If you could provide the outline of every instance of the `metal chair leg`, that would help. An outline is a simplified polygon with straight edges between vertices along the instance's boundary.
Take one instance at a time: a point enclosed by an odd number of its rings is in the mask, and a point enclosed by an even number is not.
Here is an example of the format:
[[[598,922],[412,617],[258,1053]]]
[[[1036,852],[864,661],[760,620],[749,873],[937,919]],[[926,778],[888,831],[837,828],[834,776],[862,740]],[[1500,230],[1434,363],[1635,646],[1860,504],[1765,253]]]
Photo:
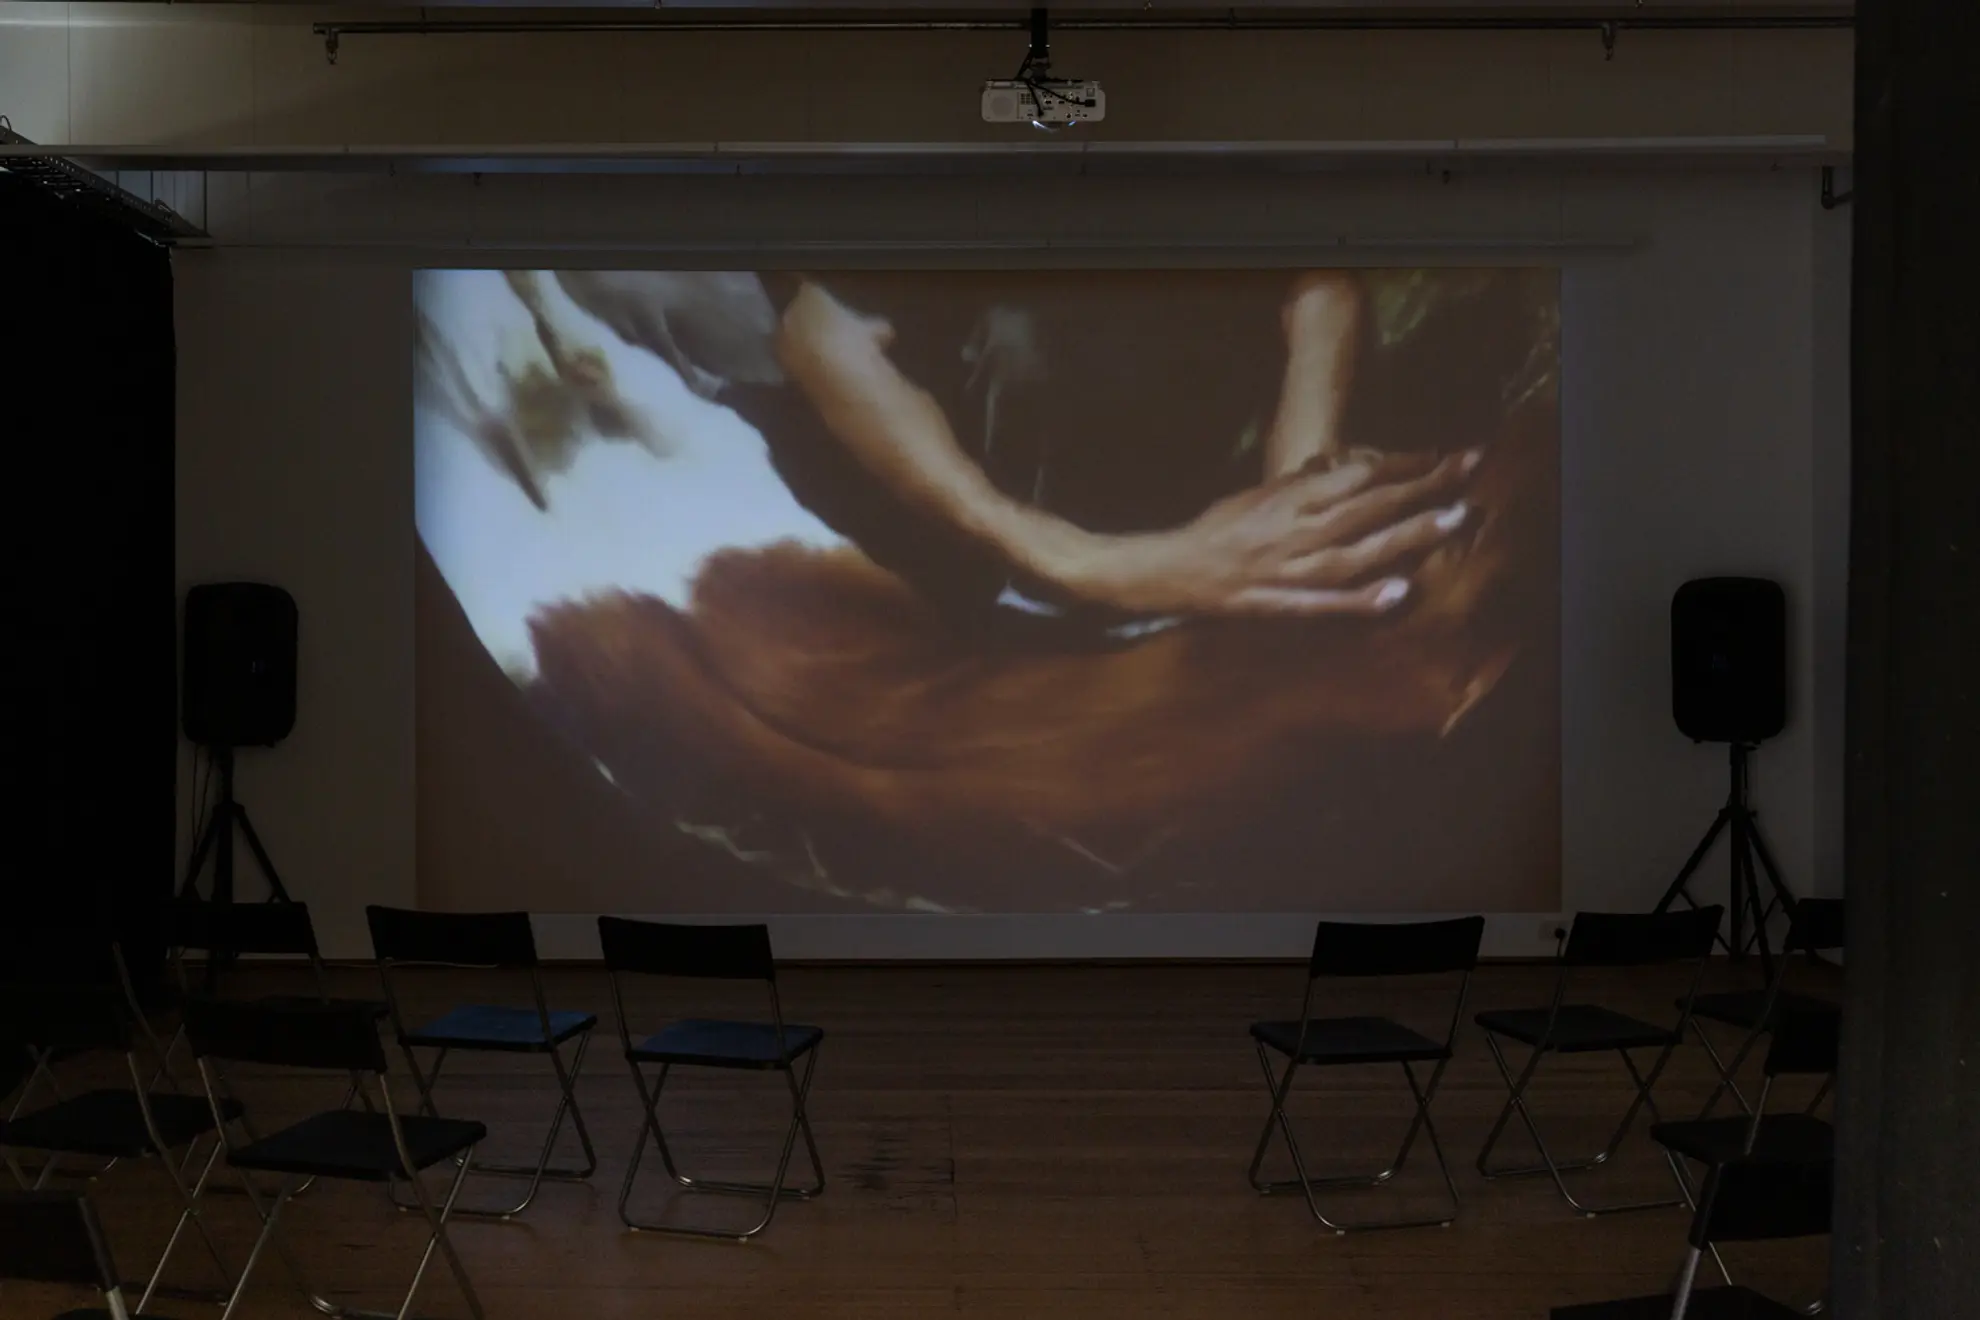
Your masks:
[[[1352,1175],[1317,1179],[1309,1176],[1285,1106],[1299,1062],[1289,1059],[1283,1077],[1274,1079],[1270,1059],[1262,1043],[1254,1042],[1273,1103],[1248,1172],[1249,1182],[1262,1196],[1300,1190],[1315,1220],[1336,1234],[1432,1226],[1449,1227],[1462,1206],[1428,1109],[1449,1059],[1440,1060],[1426,1086],[1420,1086],[1408,1062],[1401,1065],[1415,1102],[1415,1112],[1398,1152],[1385,1169],[1373,1175]],[[1323,1213],[1313,1192],[1319,1188],[1373,1188],[1389,1182],[1402,1169],[1420,1132],[1428,1136],[1451,1202],[1449,1212],[1432,1218],[1337,1222]],[[1293,1180],[1263,1181],[1259,1176],[1275,1125],[1283,1135],[1296,1175]]]
[[[716,1240],[749,1241],[769,1226],[781,1201],[811,1199],[824,1191],[825,1178],[806,1106],[819,1051],[815,1046],[808,1054],[801,1081],[792,1067],[783,1069],[792,1098],[792,1119],[785,1132],[774,1176],[768,1184],[695,1179],[679,1171],[656,1113],[671,1066],[663,1064],[649,1093],[644,1075],[635,1063],[632,1069],[644,1112],[641,1131],[630,1160],[619,1198],[619,1215],[630,1230]],[[660,1155],[664,1168],[677,1184],[690,1193],[762,1197],[766,1203],[762,1217],[747,1229],[713,1229],[635,1220],[630,1213],[630,1200],[649,1135]],[[787,1175],[798,1137],[802,1134],[813,1171],[811,1186],[786,1187]]]
[[[1682,1196],[1685,1207],[1695,1214],[1697,1209],[1696,1191],[1692,1185],[1682,1159],[1676,1152],[1666,1148],[1664,1154]],[[1728,1286],[1732,1286],[1734,1281],[1716,1244],[1708,1244],[1707,1248],[1721,1277]]]
[[[415,1195],[431,1231],[412,1282],[397,1311],[379,1311],[344,1306],[331,1302],[311,1288],[294,1258],[275,1236],[278,1215],[296,1194],[286,1177],[272,1205],[264,1212],[261,1200],[248,1183],[247,1196],[264,1225],[220,1320],[231,1320],[263,1250],[272,1246],[294,1283],[315,1311],[334,1320],[405,1320],[436,1247],[447,1260],[475,1320],[484,1320],[484,1311],[463,1266],[445,1231],[445,1225],[472,1164],[472,1150],[457,1167],[446,1199],[437,1211],[415,1176]]]
[[[1746,1115],[1751,1116],[1754,1108],[1737,1082],[1737,1073],[1750,1053],[1754,1042],[1761,1033],[1757,1031],[1749,1033],[1729,1063],[1722,1055],[1702,1024],[1694,1019],[1693,1029],[1719,1076],[1719,1080],[1699,1114],[1700,1119],[1709,1118],[1721,1097],[1729,1092]]]
[[[140,1313],[144,1312],[159,1287],[168,1264],[187,1224],[191,1223],[221,1275],[224,1287],[231,1288],[233,1276],[200,1214],[198,1204],[225,1149],[224,1140],[216,1132],[213,1146],[202,1168],[198,1180],[190,1189],[185,1185],[181,1172],[168,1153],[160,1153],[159,1158],[181,1201],[181,1213],[135,1308]]]
[[[232,1320],[235,1313],[246,1291],[254,1270],[264,1251],[272,1241],[280,1214],[292,1194],[285,1179],[269,1208],[264,1213],[259,1197],[251,1190],[251,1183],[244,1183],[249,1189],[247,1194],[262,1222],[262,1229],[255,1242],[222,1312],[221,1320]]]
[[[1592,1157],[1558,1161],[1549,1149],[1525,1102],[1525,1094],[1543,1056],[1553,1051],[1538,1045],[1516,1080],[1495,1036],[1486,1032],[1487,1046],[1509,1090],[1509,1097],[1478,1156],[1476,1166],[1481,1176],[1489,1180],[1548,1175],[1569,1207],[1586,1217],[1670,1207],[1683,1203],[1678,1199],[1608,1205],[1587,1205],[1574,1196],[1562,1174],[1602,1167],[1616,1154],[1639,1113],[1647,1104],[1654,1116],[1658,1112],[1650,1093],[1676,1048],[1676,1039],[1667,1044],[1647,1077],[1639,1072],[1625,1050],[1619,1052],[1637,1086],[1632,1102],[1604,1149]],[[1543,1161],[1535,1166],[1494,1167],[1489,1164],[1490,1155],[1512,1116],[1517,1115]]]
[[[559,1084],[560,1097],[537,1162],[532,1165],[482,1163],[476,1167],[477,1176],[528,1179],[528,1186],[520,1201],[505,1207],[459,1207],[454,1213],[463,1217],[508,1220],[528,1209],[544,1181],[572,1182],[589,1180],[596,1172],[598,1161],[588,1129],[575,1096],[575,1087],[590,1040],[589,1030],[577,1038],[577,1049],[567,1070],[558,1046],[547,1050]],[[403,1049],[420,1095],[420,1110],[430,1116],[439,1117],[432,1093],[449,1050],[438,1050],[431,1073],[422,1073],[410,1047]],[[549,1163],[568,1115],[575,1127],[586,1162],[580,1167],[555,1167]],[[388,1193],[394,1205],[405,1212],[417,1209],[417,1205],[399,1198],[395,1183]]]
[[[446,1221],[454,1211],[458,1195],[471,1169],[473,1150],[468,1150],[458,1165],[445,1200],[436,1212],[417,1173],[411,1180],[419,1206],[430,1227],[430,1236],[401,1305],[391,1320],[406,1320],[416,1293],[437,1247],[448,1263],[475,1320],[483,1320],[483,1309],[465,1269],[446,1232]],[[382,1313],[371,1313],[346,1309],[341,1315],[373,1320]]]
[[[1674,1293],[1671,1320],[1685,1320],[1694,1286],[1696,1274],[1702,1253],[1695,1246],[1687,1252]]]

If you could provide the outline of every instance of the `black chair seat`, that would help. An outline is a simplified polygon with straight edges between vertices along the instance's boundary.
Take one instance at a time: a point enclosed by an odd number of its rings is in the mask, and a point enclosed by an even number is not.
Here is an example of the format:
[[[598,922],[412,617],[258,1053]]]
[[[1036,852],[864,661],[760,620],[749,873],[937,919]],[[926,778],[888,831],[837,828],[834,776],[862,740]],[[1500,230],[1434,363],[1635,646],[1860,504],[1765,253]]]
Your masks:
[[[1829,1122],[1811,1115],[1787,1113],[1763,1115],[1751,1158],[1772,1162],[1818,1163],[1834,1159],[1834,1128]],[[1680,1155],[1705,1165],[1719,1165],[1741,1157],[1751,1119],[1737,1115],[1714,1119],[1669,1122],[1654,1125],[1649,1132],[1653,1140]]]
[[[256,1002],[272,1008],[359,1008],[375,1019],[382,1020],[389,1016],[389,1006],[382,1000],[334,997],[327,999],[318,996],[301,994],[284,994],[259,997]]]
[[[382,1181],[427,1169],[478,1144],[488,1134],[484,1123],[416,1115],[401,1118],[407,1149],[415,1166],[410,1172],[401,1166],[387,1115],[354,1111],[324,1112],[231,1152],[228,1163],[234,1168],[304,1176],[319,1176],[362,1181]]]
[[[154,1149],[133,1091],[106,1089],[79,1094],[0,1125],[0,1146],[119,1159],[139,1158]],[[213,1130],[213,1117],[206,1097],[159,1093],[151,1098],[152,1113],[168,1150],[176,1149]],[[229,1122],[239,1118],[243,1109],[237,1101],[226,1100],[221,1110]]]
[[[474,1005],[458,1007],[408,1034],[404,1042],[412,1046],[480,1051],[542,1052],[597,1026],[595,1014],[570,1011],[553,1011],[548,1014],[551,1036],[546,1040],[541,1016],[535,1008]]]
[[[1374,1016],[1308,1020],[1303,1042],[1299,1021],[1270,1021],[1253,1023],[1251,1037],[1280,1054],[1291,1056],[1297,1048],[1299,1061],[1333,1065],[1440,1060],[1449,1054],[1444,1045],[1389,1019]]]
[[[1565,1004],[1559,1009],[1551,1039],[1543,1041],[1549,1019],[1549,1009],[1543,1008],[1486,1011],[1476,1015],[1475,1021],[1482,1029],[1535,1047],[1544,1044],[1551,1050],[1567,1053],[1662,1047],[1672,1042],[1673,1032],[1594,1004]]]
[[[750,1022],[690,1019],[672,1024],[633,1047],[628,1058],[641,1062],[735,1068],[778,1068],[784,1058],[797,1059],[821,1043],[825,1032],[814,1026],[787,1024],[784,1028],[784,1052],[780,1055],[775,1024]]]
[[[87,1308],[75,1310],[65,1311],[53,1317],[53,1320],[115,1320],[115,1313],[107,1309],[97,1308]]]
[[[1698,995],[1693,1008],[1694,1016],[1731,1025],[1749,1031],[1760,1027],[1766,1015],[1768,993],[1764,990],[1719,992]],[[1776,1000],[1776,1013],[1837,1012],[1840,1007],[1832,1001],[1798,993],[1781,991]]]
[[[1806,1320],[1806,1314],[1741,1286],[1695,1290],[1686,1314],[1688,1320]],[[1674,1302],[1669,1294],[1554,1308],[1550,1312],[1551,1320],[1669,1320]]]

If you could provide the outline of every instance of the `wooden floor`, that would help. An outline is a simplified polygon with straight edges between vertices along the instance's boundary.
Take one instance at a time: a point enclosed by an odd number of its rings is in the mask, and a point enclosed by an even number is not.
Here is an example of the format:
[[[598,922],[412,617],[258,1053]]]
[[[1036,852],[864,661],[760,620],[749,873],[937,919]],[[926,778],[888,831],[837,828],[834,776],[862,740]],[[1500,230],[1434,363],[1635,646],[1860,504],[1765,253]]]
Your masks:
[[[786,1205],[764,1237],[744,1246],[626,1233],[614,1205],[639,1118],[600,971],[571,968],[547,973],[553,1006],[598,1010],[602,1022],[579,1089],[602,1165],[590,1184],[550,1184],[515,1222],[459,1220],[453,1234],[490,1317],[992,1317],[1545,1317],[1550,1305],[1659,1291],[1678,1262],[1685,1217],[1676,1209],[1580,1220],[1544,1180],[1484,1183],[1471,1165],[1503,1092],[1481,1037],[1468,1023],[1435,1110],[1465,1204],[1455,1227],[1336,1237],[1317,1227],[1298,1198],[1259,1198],[1243,1179],[1268,1103],[1245,1027],[1255,1018],[1295,1016],[1303,971],[1283,966],[792,968],[781,982],[789,1018],[828,1030],[811,1105],[830,1182],[819,1201]],[[342,1303],[394,1304],[425,1239],[418,1219],[391,1211],[378,1188],[321,1185],[293,1205],[283,1228],[312,1283]],[[1409,1117],[1406,1093],[1393,1067],[1309,1073],[1292,1106],[1316,1172],[1380,1167]],[[779,1079],[719,1076],[683,1083],[665,1110],[689,1170],[731,1176],[767,1168],[780,1117]],[[450,1061],[441,1104],[494,1129],[484,1157],[522,1156],[543,1131],[555,1093],[543,1061],[484,1056]],[[1552,1062],[1535,1088],[1534,1107],[1567,1152],[1597,1146],[1629,1099],[1627,1076],[1611,1056]],[[95,1194],[126,1275],[148,1271],[176,1210],[156,1168],[126,1164],[98,1181]],[[1820,1291],[1826,1249],[1821,1242],[1727,1252],[1742,1280],[1798,1301]],[[243,1072],[238,1087],[265,1126],[337,1101],[336,1084]],[[1447,992],[1372,983],[1318,1006],[1318,1013],[1388,1012],[1437,1031]],[[1639,1131],[1612,1168],[1580,1177],[1601,1200],[1662,1195],[1672,1186],[1659,1156]],[[434,1011],[460,1001],[522,1002],[484,974],[430,972],[407,982],[416,1006]],[[1472,1009],[1545,1003],[1551,969],[1508,965],[1480,969]],[[1422,1150],[1395,1186],[1338,1200],[1344,1215],[1422,1208],[1436,1175]],[[1648,1015],[1669,1011],[1672,982],[1643,973],[1584,982],[1585,997]],[[697,1000],[664,999],[657,983],[631,1006],[636,1034],[671,1013],[756,1012],[747,987]],[[1667,1113],[1689,1116],[1709,1089],[1709,1061],[1688,1044],[1658,1089]],[[273,1260],[263,1262],[244,1312],[257,1317],[311,1315]],[[239,1194],[206,1201],[232,1265],[243,1261],[256,1223]],[[671,1198],[654,1169],[637,1198],[649,1213],[741,1214],[747,1205]],[[468,1314],[452,1279],[436,1260],[414,1311],[431,1317]],[[0,1317],[50,1315],[67,1295],[0,1283]],[[217,1286],[211,1266],[189,1240],[175,1258],[172,1281],[190,1290]],[[300,988],[292,972],[244,971],[243,990]],[[166,1297],[153,1310],[188,1317],[215,1315],[210,1303]],[[343,992],[377,993],[373,973],[338,970]],[[513,1182],[470,1184],[466,1196],[512,1195]]]

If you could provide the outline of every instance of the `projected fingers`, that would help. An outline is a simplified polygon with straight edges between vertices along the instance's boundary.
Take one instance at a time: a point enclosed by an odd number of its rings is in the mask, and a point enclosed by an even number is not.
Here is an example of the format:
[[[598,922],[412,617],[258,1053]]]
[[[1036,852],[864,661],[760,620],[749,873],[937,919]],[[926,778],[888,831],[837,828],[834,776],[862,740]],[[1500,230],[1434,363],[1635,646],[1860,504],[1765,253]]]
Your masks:
[[[1411,589],[1409,582],[1402,578],[1390,578],[1353,589],[1278,587],[1257,587],[1242,591],[1233,601],[1233,613],[1272,616],[1373,616],[1385,614],[1399,607],[1408,599]]]
[[[1277,488],[1288,503],[1302,511],[1321,511],[1377,485],[1420,479],[1433,475],[1441,464],[1447,461],[1432,453],[1399,453],[1358,457],[1339,466],[1299,475]]]
[[[1399,522],[1430,503],[1447,501],[1461,490],[1479,461],[1478,452],[1472,451],[1443,459],[1424,474],[1409,479],[1371,485],[1322,509],[1313,521],[1311,531],[1317,544],[1313,548],[1343,545]]]
[[[1355,582],[1427,552],[1466,524],[1470,513],[1467,503],[1460,501],[1446,507],[1419,513],[1343,547],[1330,548],[1292,559],[1284,566],[1287,580],[1319,586],[1331,586]]]

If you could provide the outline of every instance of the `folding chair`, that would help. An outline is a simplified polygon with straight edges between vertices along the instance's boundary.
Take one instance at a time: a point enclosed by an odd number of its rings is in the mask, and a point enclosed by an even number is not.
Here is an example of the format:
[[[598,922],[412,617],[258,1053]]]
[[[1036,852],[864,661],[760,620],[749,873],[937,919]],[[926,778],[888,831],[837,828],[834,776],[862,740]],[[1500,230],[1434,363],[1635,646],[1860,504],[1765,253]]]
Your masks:
[[[1820,1163],[1834,1159],[1834,1128],[1826,1121],[1806,1112],[1769,1113],[1766,1106],[1778,1078],[1797,1075],[1832,1078],[1838,1065],[1841,1010],[1834,1005],[1775,1011],[1771,1016],[1772,1041],[1763,1066],[1764,1079],[1758,1101],[1750,1115],[1659,1123],[1649,1133],[1662,1148],[1685,1200],[1695,1208],[1697,1202],[1685,1160],[1712,1168],[1744,1158],[1778,1162]],[[1713,1248],[1716,1265],[1728,1284],[1733,1282],[1724,1262]]]
[[[249,1177],[241,1180],[262,1227],[220,1320],[233,1320],[263,1252],[273,1243],[298,1288],[318,1311],[333,1317],[404,1320],[436,1249],[445,1257],[476,1320],[482,1320],[483,1310],[445,1228],[486,1126],[478,1122],[397,1113],[386,1080],[386,1060],[375,1017],[361,1004],[243,1003],[195,999],[186,1004],[185,1028],[211,1108],[218,1117],[227,1101],[223,1064],[234,1063],[337,1072],[376,1082],[379,1108],[326,1110],[265,1137],[239,1142],[227,1139],[227,1163],[232,1170],[277,1175],[281,1181],[272,1202],[266,1205]],[[372,1312],[338,1306],[312,1293],[294,1259],[275,1238],[279,1218],[301,1182],[318,1178],[379,1183],[406,1180],[431,1231],[413,1278],[396,1312]],[[449,1161],[456,1167],[445,1197],[436,1208],[419,1175]]]
[[[1476,1159],[1477,1170],[1485,1179],[1548,1175],[1571,1208],[1586,1216],[1682,1204],[1672,1200],[1604,1206],[1584,1205],[1569,1189],[1562,1173],[1599,1167],[1613,1157],[1644,1107],[1655,1121],[1662,1121],[1651,1092],[1685,1034],[1694,998],[1724,910],[1716,906],[1693,910],[1646,914],[1580,913],[1563,942],[1553,997],[1548,1007],[1486,1011],[1475,1017],[1510,1094]],[[1568,1054],[1615,1051],[1636,1085],[1632,1101],[1607,1145],[1593,1157],[1562,1161],[1551,1154],[1526,1104],[1526,1092],[1542,1060],[1550,1053]],[[1572,975],[1580,969],[1636,967],[1695,962],[1690,985],[1673,1026],[1661,1027],[1596,1004],[1565,1002]],[[1489,1156],[1515,1113],[1534,1142],[1542,1162],[1532,1167],[1492,1167]],[[1501,1037],[1523,1043],[1532,1053],[1516,1076],[1499,1042]],[[1656,1062],[1646,1075],[1638,1069],[1631,1050],[1658,1049]]]
[[[1694,1029],[1722,1079],[1709,1098],[1701,1116],[1709,1116],[1723,1095],[1730,1092],[1746,1114],[1755,1110],[1737,1083],[1738,1072],[1760,1037],[1767,1034],[1776,1012],[1826,1012],[1836,1009],[1832,1001],[1783,989],[1793,952],[1803,952],[1811,964],[1818,961],[1821,953],[1843,950],[1845,941],[1844,902],[1830,899],[1803,899],[1796,901],[1782,956],[1765,988],[1705,993],[1698,995],[1693,1007]],[[1724,1023],[1746,1033],[1731,1060],[1724,1059],[1702,1024],[1704,1019]],[[1810,1113],[1819,1105],[1829,1087],[1824,1086],[1808,1104]]]
[[[136,994],[122,952],[114,936],[102,925],[87,923],[54,926],[24,923],[8,931],[7,947],[0,955],[0,981],[46,986],[67,985],[94,989],[114,984],[125,1003],[136,1035],[147,1046],[157,1066],[150,1085],[154,1089],[161,1079],[170,1081],[166,1046],[160,1042]],[[3,1071],[18,1058],[25,1066],[25,1077],[5,1117],[18,1117],[32,1099],[37,1085],[46,1085],[62,1099],[61,1082],[53,1067],[67,1051],[40,1051],[21,1042],[8,1042],[12,1056],[0,1066]],[[13,1087],[0,1083],[0,1095],[8,1094]]]
[[[746,1241],[768,1228],[782,1199],[808,1200],[824,1191],[825,1177],[805,1105],[824,1033],[819,1027],[784,1023],[767,926],[674,925],[600,917],[599,930],[604,960],[610,976],[622,1045],[640,1097],[643,1121],[619,1197],[619,1215],[628,1228],[693,1237]],[[714,1181],[687,1176],[679,1171],[656,1112],[668,1077],[674,1066],[782,1072],[787,1082],[793,1110],[771,1182],[764,1184]],[[627,973],[661,977],[763,981],[768,986],[772,1022],[679,1019],[635,1044],[630,1034],[622,980]],[[635,1221],[628,1208],[648,1136],[656,1146],[667,1173],[687,1192],[763,1197],[766,1205],[758,1222],[743,1231]],[[797,1137],[803,1137],[813,1171],[812,1185],[794,1188],[784,1186]],[[643,1065],[658,1065],[650,1090]],[[795,1064],[806,1061],[801,1079]]]
[[[1448,1226],[1460,1210],[1460,1200],[1430,1114],[1430,1106],[1451,1056],[1485,926],[1482,916],[1424,923],[1374,925],[1319,922],[1315,936],[1298,1020],[1253,1022],[1250,1032],[1273,1103],[1247,1173],[1252,1186],[1262,1195],[1301,1190],[1315,1220],[1336,1233],[1402,1227]],[[1310,1179],[1285,1106],[1295,1074],[1301,1066],[1330,1067],[1369,1064],[1398,1064],[1415,1101],[1415,1113],[1395,1157],[1379,1174]],[[1321,979],[1458,974],[1456,1002],[1441,1042],[1385,1017],[1311,1017],[1315,983]],[[1336,1222],[1321,1212],[1315,1189],[1381,1186],[1401,1171],[1420,1132],[1427,1137],[1448,1193],[1449,1211],[1429,1218]],[[1291,1180],[1262,1181],[1260,1173],[1275,1127],[1282,1133],[1297,1177]],[[1419,1081],[1413,1064],[1434,1064],[1426,1082]],[[1285,1059],[1283,1074],[1274,1077],[1273,1054]]]
[[[305,995],[260,995],[261,1001],[273,1004],[298,1001],[343,1002],[366,1007],[382,1019],[386,1010],[382,1001],[360,998],[340,1000],[333,996],[307,903],[282,902],[218,904],[181,898],[166,905],[164,918],[166,942],[182,996],[217,997],[213,983],[195,992],[187,965],[187,954],[197,952],[208,954],[208,972],[216,976],[219,969],[241,955],[300,958],[308,964],[313,992]]]
[[[114,985],[126,1008],[135,1043],[143,1043],[155,1068],[147,1089],[155,1090],[162,1080],[177,1091],[177,1080],[170,1076],[166,1045],[162,1044],[139,1000],[116,936],[102,922],[85,919],[60,923],[22,923],[4,931],[5,950],[0,950],[0,980],[40,987],[70,986],[94,991]],[[6,1116],[13,1119],[25,1111],[39,1086],[46,1086],[58,1100],[67,1097],[55,1065],[75,1051],[18,1045],[28,1069],[25,1083],[16,1093]],[[105,1173],[116,1161],[111,1160],[94,1173]]]
[[[342,1004],[357,1008],[382,1021],[388,1014],[386,1003],[374,999],[333,997],[308,906],[302,902],[213,903],[195,899],[175,899],[164,907],[164,926],[167,950],[182,1004],[196,995],[219,997],[224,989],[219,973],[241,956],[303,959],[309,968],[311,989],[309,993],[260,995],[253,1000],[269,1006]],[[203,990],[195,990],[187,956],[192,953],[206,954],[207,983]],[[344,1103],[371,1104],[360,1077],[352,1075]],[[169,1071],[170,1061],[184,1037],[183,1019],[165,1048],[164,1067]],[[239,1189],[224,1182],[213,1190],[230,1194]],[[242,1119],[250,1138],[256,1136],[251,1118]],[[298,1196],[308,1192],[312,1181],[306,1181],[295,1191]]]
[[[224,1287],[233,1278],[198,1212],[197,1202],[217,1163],[223,1141],[217,1135],[194,1185],[188,1189],[183,1172],[194,1163],[197,1143],[222,1125],[242,1118],[238,1103],[212,1107],[199,1097],[155,1092],[141,1074],[129,1011],[121,988],[66,984],[46,985],[17,982],[0,985],[0,1034],[24,1039],[43,1057],[56,1053],[79,1055],[105,1050],[123,1054],[130,1089],[96,1089],[63,1098],[0,1123],[0,1147],[18,1182],[29,1185],[13,1155],[18,1149],[39,1152],[47,1159],[31,1187],[41,1191],[57,1170],[61,1155],[78,1155],[112,1161],[155,1157],[172,1185],[181,1206],[179,1217],[138,1301],[139,1312],[148,1305],[189,1222],[193,1226],[221,1274]],[[185,1167],[175,1161],[174,1151],[186,1149]]]
[[[530,919],[527,913],[430,913],[369,906],[366,911],[393,1028],[420,1093],[421,1113],[439,1115],[432,1093],[450,1052],[515,1053],[548,1055],[561,1095],[534,1165],[484,1164],[478,1174],[529,1180],[521,1201],[503,1208],[460,1208],[461,1215],[507,1219],[527,1209],[544,1180],[583,1181],[596,1172],[597,1160],[574,1089],[597,1017],[589,1013],[551,1010],[547,1005]],[[456,1007],[434,1020],[409,1031],[393,973],[395,967],[407,964],[527,971],[534,1001],[529,1007],[470,1005]],[[549,1163],[568,1114],[585,1154],[582,1168],[552,1168]],[[422,1069],[414,1049],[434,1050],[431,1070]],[[560,1048],[575,1039],[576,1049],[568,1067]]]
[[[86,1195],[76,1191],[42,1191],[34,1192],[0,1192],[0,1278],[75,1286],[101,1292],[103,1308],[66,1310],[52,1320],[127,1320],[131,1312],[124,1298],[121,1281],[96,1214]]]
[[[1804,1320],[1810,1311],[1789,1306],[1742,1286],[1695,1290],[1696,1275],[1703,1253],[1721,1243],[1812,1237],[1831,1232],[1833,1163],[1743,1159],[1715,1167],[1707,1181],[1687,1237],[1688,1247],[1673,1294],[1553,1308],[1550,1320]]]
[[[180,898],[167,904],[164,913],[165,941],[182,1002],[198,993],[212,998],[219,995],[218,971],[242,955],[305,959],[314,991],[307,995],[259,995],[259,1002],[275,1005],[298,1002],[345,1003],[363,1007],[380,1020],[388,1014],[383,1001],[333,998],[308,907],[301,902],[274,902],[247,904],[219,904]],[[188,954],[207,954],[208,985],[196,992],[188,966]],[[183,1038],[183,1027],[167,1045],[167,1060]]]

